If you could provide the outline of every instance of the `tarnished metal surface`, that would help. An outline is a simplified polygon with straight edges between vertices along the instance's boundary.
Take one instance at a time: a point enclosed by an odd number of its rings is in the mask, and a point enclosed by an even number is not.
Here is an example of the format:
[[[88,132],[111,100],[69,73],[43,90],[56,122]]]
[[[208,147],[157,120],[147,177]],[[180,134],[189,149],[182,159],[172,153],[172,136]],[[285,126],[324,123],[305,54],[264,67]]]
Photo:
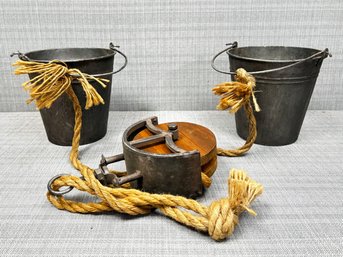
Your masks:
[[[69,68],[76,68],[85,73],[98,76],[109,80],[106,88],[91,80],[89,81],[101,96],[104,100],[105,104],[92,107],[88,110],[84,109],[86,99],[85,94],[79,82],[74,80],[72,84],[73,89],[77,96],[82,108],[82,125],[80,145],[94,142],[104,137],[107,131],[107,125],[110,102],[112,77],[112,74],[117,73],[125,67],[127,62],[126,56],[123,54],[111,44],[109,49],[99,48],[74,48],[52,49],[29,52],[24,54],[16,53],[20,59],[29,61],[46,62],[57,59],[66,63]],[[65,93],[48,109],[41,109],[40,111],[49,142],[59,145],[71,145],[73,135],[74,121],[74,111],[72,103]],[[112,71],[114,61],[114,57],[117,52],[123,55],[125,60],[124,65],[115,71]],[[30,78],[33,78],[35,75],[31,73]]]
[[[283,145],[290,144],[296,141],[298,137],[316,81],[323,59],[330,55],[327,48],[323,51],[307,48],[274,46],[262,47],[238,47],[234,42],[229,48],[222,51],[228,53],[230,64],[230,72],[223,72],[217,69],[217,71],[228,74],[232,74],[232,81],[234,78],[234,71],[239,68],[243,68],[252,74],[256,79],[256,96],[258,103],[262,110],[261,112],[254,112],[257,124],[257,137],[255,143],[265,145]],[[245,112],[242,108],[235,114],[237,134],[245,140],[249,134],[248,123]],[[216,55],[212,62],[214,67],[214,60],[219,55]]]
[[[103,157],[99,168],[95,172],[96,177],[104,184],[119,185],[131,181],[132,187],[151,193],[166,193],[194,198],[203,193],[203,187],[201,181],[201,164],[199,151],[186,151],[176,146],[174,142],[178,137],[178,127],[174,124],[169,125],[169,131],[162,130],[155,126],[159,123],[156,116],[151,118],[138,122],[129,127],[124,133],[123,138],[123,154],[110,157]],[[128,176],[119,177],[109,172],[107,164],[125,159]],[[149,145],[164,142],[173,153],[171,154],[155,154],[139,149]],[[137,140],[132,140],[137,134],[147,127],[154,135],[149,137]]]

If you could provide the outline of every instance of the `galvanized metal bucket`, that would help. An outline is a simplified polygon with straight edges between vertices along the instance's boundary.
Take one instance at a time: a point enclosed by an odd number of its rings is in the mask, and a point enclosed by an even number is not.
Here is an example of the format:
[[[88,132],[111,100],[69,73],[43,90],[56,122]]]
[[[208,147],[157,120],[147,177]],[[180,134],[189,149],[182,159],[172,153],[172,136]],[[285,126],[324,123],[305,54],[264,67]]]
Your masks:
[[[275,46],[259,47],[238,47],[237,42],[228,44],[229,47],[218,53],[212,60],[212,67],[218,72],[231,75],[234,80],[235,69],[243,68],[256,78],[256,95],[258,103],[263,111],[254,113],[256,118],[257,128],[257,137],[255,143],[264,145],[277,146],[291,144],[297,140],[321,66],[322,62],[329,54],[328,49],[323,50],[319,50],[308,48]],[[237,133],[242,138],[246,139],[248,135],[248,123],[245,112],[242,108],[235,115]],[[215,59],[224,52],[228,53],[230,65],[230,72],[220,70],[214,66]]]
[[[78,69],[82,72],[97,77],[99,77],[110,80],[105,89],[94,81],[89,81],[101,96],[105,103],[91,108],[87,110],[84,109],[86,99],[85,94],[78,82],[73,79],[72,86],[82,107],[82,124],[80,144],[88,144],[96,141],[104,137],[107,131],[107,126],[110,102],[112,78],[112,75],[124,69],[127,63],[127,57],[121,52],[111,43],[109,49],[101,48],[71,48],[53,49],[34,51],[23,54],[17,53],[21,60],[40,62],[46,63],[53,60],[60,60],[67,64],[68,68],[74,68]],[[41,109],[40,112],[49,141],[55,144],[67,146],[71,144],[73,136],[74,120],[74,111],[72,103],[65,93],[58,99],[57,99],[49,109]],[[114,58],[116,53],[121,54],[125,60],[124,64],[117,70],[113,72]],[[35,75],[30,75],[31,79]]]

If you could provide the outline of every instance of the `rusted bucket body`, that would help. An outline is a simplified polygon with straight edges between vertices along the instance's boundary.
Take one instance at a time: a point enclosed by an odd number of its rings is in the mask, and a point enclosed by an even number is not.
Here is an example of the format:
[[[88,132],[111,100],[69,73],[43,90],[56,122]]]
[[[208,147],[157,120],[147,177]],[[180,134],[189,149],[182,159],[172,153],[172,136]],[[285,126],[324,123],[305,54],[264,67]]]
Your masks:
[[[100,74],[102,76],[96,76],[109,80],[105,89],[96,82],[91,80],[89,81],[101,96],[105,103],[86,110],[84,109],[86,100],[85,94],[80,83],[74,80],[72,84],[73,89],[77,96],[82,108],[82,124],[80,144],[88,144],[96,141],[104,137],[107,131],[107,126],[110,102],[112,78],[112,74],[120,71],[113,72],[114,57],[118,50],[110,47],[109,49],[99,48],[74,48],[52,49],[30,52],[18,56],[23,60],[41,62],[48,62],[52,60],[59,60],[65,62],[69,68],[75,68],[84,73],[92,75]],[[55,144],[67,146],[71,145],[73,136],[74,122],[75,115],[72,103],[67,94],[63,94],[59,99],[57,99],[49,109],[41,109],[40,112],[49,141]],[[30,75],[31,79],[35,75]],[[126,63],[125,64],[121,69],[125,67]]]
[[[230,69],[231,72],[225,74],[231,74],[234,80],[233,72],[239,68],[243,68],[250,73],[256,78],[256,96],[258,103],[261,108],[261,112],[254,112],[257,124],[257,137],[255,143],[265,145],[275,146],[291,144],[297,140],[315,85],[322,63],[323,59],[328,56],[328,49],[323,51],[309,48],[273,46],[261,47],[237,47],[237,43],[225,51],[229,55]],[[239,136],[246,140],[249,133],[248,126],[248,122],[245,112],[242,108],[235,114],[236,125],[236,129]]]

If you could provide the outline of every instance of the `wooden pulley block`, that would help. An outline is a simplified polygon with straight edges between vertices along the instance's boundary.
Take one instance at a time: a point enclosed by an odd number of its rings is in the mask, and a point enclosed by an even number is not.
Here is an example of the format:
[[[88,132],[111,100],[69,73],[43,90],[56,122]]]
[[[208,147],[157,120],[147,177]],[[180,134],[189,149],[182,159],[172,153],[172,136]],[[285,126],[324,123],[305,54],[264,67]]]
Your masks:
[[[203,186],[201,180],[201,171],[210,177],[217,167],[216,140],[214,134],[208,129],[200,125],[186,122],[175,122],[159,124],[157,117],[152,117],[135,123],[124,132],[122,141],[123,145],[123,153],[115,156],[102,158],[99,169],[95,170],[96,177],[105,185],[113,185],[117,186],[130,181],[132,187],[151,193],[159,193],[179,195],[194,198],[203,194]],[[127,175],[119,177],[114,174],[109,172],[107,165],[121,160],[125,160]]]
[[[175,145],[180,148],[186,151],[191,151],[198,150],[200,154],[200,160],[202,172],[210,176],[215,172],[217,165],[216,143],[216,139],[213,133],[207,128],[203,126],[197,124],[185,122],[171,122],[157,125],[157,127],[163,130],[167,131],[169,130],[168,126],[170,127],[175,126],[178,130],[178,139],[174,141]],[[151,145],[144,148],[145,151],[158,154],[171,154],[173,153],[164,142]],[[134,140],[149,137],[153,135],[151,131],[147,128],[135,135]]]

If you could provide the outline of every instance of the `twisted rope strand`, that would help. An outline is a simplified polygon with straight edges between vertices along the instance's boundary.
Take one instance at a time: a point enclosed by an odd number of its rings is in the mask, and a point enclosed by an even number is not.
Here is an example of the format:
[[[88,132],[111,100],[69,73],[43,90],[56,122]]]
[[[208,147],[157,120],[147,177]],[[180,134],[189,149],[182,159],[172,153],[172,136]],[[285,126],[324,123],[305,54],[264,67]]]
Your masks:
[[[23,84],[25,90],[29,91],[30,97],[27,101],[27,103],[31,103],[32,101],[36,101],[36,105],[38,109],[46,108],[50,108],[53,102],[69,89],[73,80],[75,79],[80,82],[86,95],[86,104],[85,109],[89,109],[94,105],[104,104],[104,101],[94,88],[89,82],[88,80],[93,80],[100,84],[101,86],[106,87],[104,83],[110,82],[105,79],[100,79],[84,73],[77,69],[68,69],[66,64],[57,60],[50,61],[49,63],[43,63],[18,60],[12,65],[16,67],[15,73],[16,75],[27,74],[37,75]]]
[[[219,104],[217,105],[217,109],[224,110],[228,108],[230,113],[236,113],[240,108],[244,107],[247,117],[249,125],[249,132],[248,136],[244,145],[236,149],[231,150],[227,150],[220,148],[217,149],[217,154],[223,156],[228,156],[233,157],[240,156],[250,150],[256,139],[257,133],[256,124],[256,120],[254,115],[252,106],[250,100],[252,98],[255,110],[257,112],[261,111],[261,110],[258,104],[254,93],[254,89],[256,86],[255,78],[243,69],[241,68],[236,70],[236,75],[235,77],[236,81],[228,82],[224,82],[219,84],[212,89],[213,93],[221,96]]]
[[[74,132],[70,154],[70,160],[72,164],[81,174],[84,179],[69,175],[62,176],[55,180],[52,186],[55,191],[64,186],[70,186],[98,197],[102,201],[85,203],[66,199],[62,196],[57,196],[47,193],[47,199],[58,209],[81,213],[89,213],[113,211],[134,215],[148,214],[157,208],[166,216],[180,223],[199,231],[206,232],[215,240],[223,240],[232,234],[238,222],[238,215],[245,210],[252,212],[249,208],[250,204],[263,190],[262,186],[249,178],[243,171],[231,169],[229,180],[230,196],[212,202],[210,206],[206,206],[192,199],[166,194],[151,194],[134,189],[105,187],[95,178],[94,170],[82,163],[79,158],[79,147],[82,122],[82,109],[76,95],[71,86],[73,78],[71,75],[76,73],[80,75],[77,79],[81,82],[82,86],[86,93],[87,101],[86,106],[90,107],[103,102],[101,98],[87,80],[92,77],[74,69],[69,70],[57,61],[46,64],[41,64],[19,61],[15,65],[19,67],[15,74],[25,74],[38,73],[39,78],[33,79],[25,83],[24,88],[30,91],[31,101],[35,101],[38,108],[49,108],[61,94],[66,93],[72,102],[75,113],[75,121]],[[208,187],[212,181],[207,174],[202,173],[202,182]],[[96,81],[100,83],[105,80]]]

